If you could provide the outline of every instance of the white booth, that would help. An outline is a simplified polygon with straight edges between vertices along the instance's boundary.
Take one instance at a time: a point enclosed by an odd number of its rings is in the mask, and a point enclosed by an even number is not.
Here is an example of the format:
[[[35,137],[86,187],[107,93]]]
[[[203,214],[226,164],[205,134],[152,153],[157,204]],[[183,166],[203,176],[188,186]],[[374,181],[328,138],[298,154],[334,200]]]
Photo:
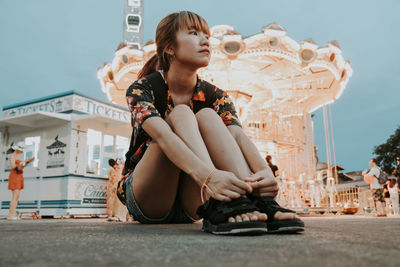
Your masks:
[[[124,161],[124,156],[129,146],[131,131],[129,110],[125,107],[92,99],[74,91],[64,93],[4,107],[2,117],[0,121],[0,217],[7,216],[12,193],[8,189],[8,178],[11,167],[7,156],[12,153],[11,146],[20,141],[25,142],[25,150],[20,159],[35,157],[35,160],[24,169],[25,188],[21,192],[18,204],[17,211],[28,212],[35,212],[39,215],[46,216],[89,215],[98,215],[105,214],[107,174],[109,169],[108,160],[112,158],[119,158]]]

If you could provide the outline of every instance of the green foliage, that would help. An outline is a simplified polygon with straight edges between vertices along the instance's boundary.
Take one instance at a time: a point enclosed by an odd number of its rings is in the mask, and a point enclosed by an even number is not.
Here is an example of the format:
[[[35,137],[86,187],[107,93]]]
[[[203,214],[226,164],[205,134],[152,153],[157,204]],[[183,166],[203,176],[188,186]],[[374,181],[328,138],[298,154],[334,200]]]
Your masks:
[[[400,125],[396,130],[394,134],[390,136],[386,143],[379,145],[374,148],[374,154],[378,156],[376,156],[377,163],[383,170],[389,174],[394,174],[398,177],[400,177],[399,167],[397,166],[396,157],[400,157]]]

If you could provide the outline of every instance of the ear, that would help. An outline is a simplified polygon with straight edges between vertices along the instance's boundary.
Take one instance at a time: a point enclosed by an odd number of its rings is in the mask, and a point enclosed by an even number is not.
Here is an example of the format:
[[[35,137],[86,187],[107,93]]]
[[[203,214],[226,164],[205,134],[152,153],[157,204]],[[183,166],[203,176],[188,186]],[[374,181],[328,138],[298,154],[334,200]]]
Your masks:
[[[165,51],[166,54],[172,57],[175,55],[175,51],[171,48],[166,48]]]

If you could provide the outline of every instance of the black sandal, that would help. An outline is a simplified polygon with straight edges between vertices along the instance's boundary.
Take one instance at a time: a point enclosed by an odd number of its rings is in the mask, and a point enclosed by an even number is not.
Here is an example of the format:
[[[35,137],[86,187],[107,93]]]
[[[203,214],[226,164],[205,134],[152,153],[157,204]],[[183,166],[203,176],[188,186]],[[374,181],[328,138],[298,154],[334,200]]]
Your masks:
[[[248,194],[248,198],[252,200],[254,204],[262,213],[266,213],[268,217],[267,223],[268,233],[296,233],[304,231],[304,222],[299,219],[277,220],[273,218],[277,211],[284,212],[296,213],[295,211],[281,207],[274,199],[273,197],[260,197],[249,195]]]
[[[257,207],[248,199],[245,197],[241,197],[228,202],[224,202],[211,198],[203,205],[198,208],[197,213],[199,216],[203,217],[203,231],[215,234],[225,235],[262,234],[267,232],[267,226],[266,222],[262,221],[231,222],[227,222],[229,217],[234,217],[234,216],[249,212],[258,211]]]

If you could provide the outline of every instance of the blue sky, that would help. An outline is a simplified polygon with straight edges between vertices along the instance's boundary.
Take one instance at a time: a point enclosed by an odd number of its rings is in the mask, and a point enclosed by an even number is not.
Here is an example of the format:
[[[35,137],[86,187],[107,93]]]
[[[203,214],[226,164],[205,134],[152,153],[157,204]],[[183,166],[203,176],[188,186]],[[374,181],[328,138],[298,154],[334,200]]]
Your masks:
[[[324,46],[328,41],[337,40],[342,48],[344,58],[350,60],[354,72],[341,98],[332,105],[333,123],[337,163],[344,167],[346,171],[365,169],[372,154],[373,147],[382,143],[400,126],[400,52],[400,38],[398,31],[400,24],[400,1],[392,0],[354,0],[350,1],[294,0],[266,1],[210,0],[195,1],[173,0],[165,1],[145,0],[144,33],[145,41],[153,39],[156,25],[168,13],[181,10],[191,10],[203,16],[211,26],[219,24],[229,24],[246,37],[260,32],[262,27],[276,21],[286,29],[289,36],[298,42],[312,37],[319,46]],[[96,77],[97,68],[112,60],[114,51],[122,39],[122,24],[123,0],[48,0],[22,1],[0,0],[0,75],[1,79],[0,92],[0,106],[7,105],[70,90],[77,90],[89,96],[102,100],[107,100]],[[326,160],[322,115],[322,111],[317,111],[314,118],[315,126],[315,142],[318,147],[320,160]]]

